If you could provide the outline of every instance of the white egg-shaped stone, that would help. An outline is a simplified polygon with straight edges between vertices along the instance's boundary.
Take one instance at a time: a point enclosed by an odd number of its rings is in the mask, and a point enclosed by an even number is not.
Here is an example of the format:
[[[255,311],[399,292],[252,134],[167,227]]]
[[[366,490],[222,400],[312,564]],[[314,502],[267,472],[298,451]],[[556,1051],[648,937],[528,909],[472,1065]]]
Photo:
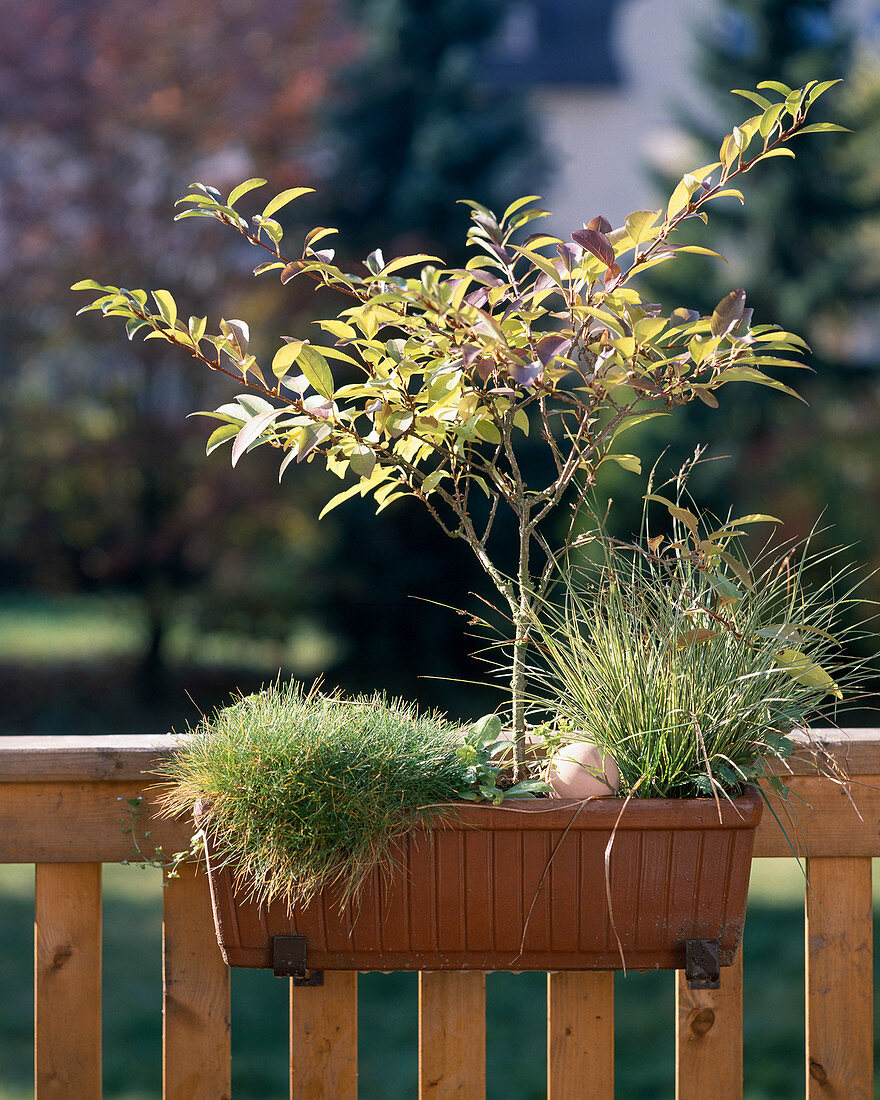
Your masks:
[[[577,741],[560,747],[550,758],[547,778],[551,788],[550,797],[557,798],[583,799],[594,797],[609,797],[615,795],[620,785],[619,769],[610,754],[601,752],[598,746],[589,741]]]

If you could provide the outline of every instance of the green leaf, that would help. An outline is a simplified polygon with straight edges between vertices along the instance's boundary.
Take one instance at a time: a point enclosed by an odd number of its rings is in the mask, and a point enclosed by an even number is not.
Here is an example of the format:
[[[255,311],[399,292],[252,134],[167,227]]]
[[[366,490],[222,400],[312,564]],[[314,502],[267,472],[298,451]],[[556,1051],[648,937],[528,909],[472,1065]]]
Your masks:
[[[349,459],[349,465],[353,473],[362,478],[370,478],[376,465],[376,457],[373,451],[370,447],[363,445],[357,445],[353,451]]]
[[[114,287],[107,287],[103,286],[92,279],[85,279],[74,284],[69,288],[73,291],[86,290],[97,290],[103,292],[114,292],[118,289]]]
[[[501,435],[497,426],[492,420],[484,418],[477,421],[475,428],[476,434],[485,441],[491,444],[497,445],[501,443]]]
[[[502,224],[506,223],[511,216],[523,207],[533,202],[541,200],[541,196],[535,195],[529,195],[514,200],[507,208],[502,216],[501,221]]]
[[[206,444],[206,455],[209,455],[221,445],[237,435],[242,425],[240,421],[233,423],[226,423],[217,428],[209,437]]]
[[[731,93],[738,95],[750,100],[763,109],[765,109],[771,106],[771,101],[762,96],[756,92],[740,89],[733,89]]]
[[[656,417],[667,416],[671,414],[664,412],[649,412],[632,416],[625,420],[616,428],[611,437],[611,442],[613,442],[624,432],[631,428],[648,421]]]
[[[761,81],[757,86],[758,89],[768,89],[773,90],[787,97],[792,93],[792,89],[783,83],[772,80]]]
[[[808,133],[827,132],[832,132],[853,133],[851,129],[832,123],[826,122],[806,125],[800,128],[795,132],[796,136]]]
[[[161,316],[172,329],[177,321],[177,307],[173,297],[167,290],[159,290],[152,291],[152,296],[155,301]]]
[[[240,198],[249,192],[268,183],[265,179],[255,177],[244,182],[235,187],[230,193],[226,201],[227,207],[233,207],[235,202]]]
[[[563,285],[559,273],[553,263],[547,258],[532,250],[513,245],[512,248],[532,263],[551,279],[558,287]]]
[[[606,454],[597,465],[600,465],[607,460],[613,461],[623,468],[629,471],[640,475],[642,471],[641,462],[639,457],[631,454]]]
[[[708,572],[704,574],[708,582],[718,595],[725,601],[739,601],[742,597],[742,591],[726,577],[714,575]]]
[[[316,391],[326,398],[332,400],[334,391],[334,385],[332,373],[325,357],[319,350],[308,343],[304,343],[297,358],[298,366]]]
[[[206,317],[199,318],[195,317],[189,317],[188,328],[191,337],[196,345],[201,340],[205,333],[207,321]]]
[[[770,387],[794,397],[806,404],[807,402],[792,388],[754,368],[742,366],[723,369],[712,385],[716,386],[735,381],[745,381]]]
[[[649,239],[654,228],[661,215],[661,211],[639,210],[631,213],[626,217],[625,226],[627,234],[636,246]]]
[[[273,198],[267,205],[260,216],[264,220],[269,218],[279,210],[290,202],[304,194],[314,192],[314,188],[304,187],[298,187],[285,190]]]

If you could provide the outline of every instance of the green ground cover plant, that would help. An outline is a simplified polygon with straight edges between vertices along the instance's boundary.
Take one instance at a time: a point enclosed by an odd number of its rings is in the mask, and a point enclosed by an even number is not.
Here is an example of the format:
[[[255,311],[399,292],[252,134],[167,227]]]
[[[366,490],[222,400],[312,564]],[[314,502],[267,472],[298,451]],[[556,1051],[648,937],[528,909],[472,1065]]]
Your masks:
[[[546,785],[527,780],[503,792],[496,786],[499,764],[493,762],[496,749],[511,746],[500,734],[500,721],[494,716],[464,732],[436,713],[420,713],[414,706],[378,695],[352,698],[305,689],[295,681],[277,682],[260,692],[239,699],[204,719],[159,772],[168,780],[161,802],[169,816],[196,810],[198,825],[211,833],[219,863],[234,866],[237,880],[265,901],[281,896],[292,903],[307,903],[320,889],[340,884],[344,901],[355,896],[375,867],[392,868],[398,841],[415,826],[431,827],[455,800],[499,801],[503,797],[528,797]]]

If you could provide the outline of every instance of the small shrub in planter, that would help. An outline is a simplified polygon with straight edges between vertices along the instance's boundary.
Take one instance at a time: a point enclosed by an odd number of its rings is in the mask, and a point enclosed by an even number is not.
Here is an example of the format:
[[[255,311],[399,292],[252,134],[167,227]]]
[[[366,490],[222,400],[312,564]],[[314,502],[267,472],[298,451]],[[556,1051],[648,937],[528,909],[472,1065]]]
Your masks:
[[[795,393],[770,370],[801,366],[802,339],[751,315],[743,289],[732,289],[709,315],[646,301],[637,290],[638,275],[683,253],[709,251],[679,240],[681,227],[723,196],[740,198],[738,180],[767,158],[792,154],[788,144],[798,135],[839,126],[806,123],[809,110],[834,81],[810,82],[799,90],[771,81],[743,94],[758,110],[722,140],[717,161],[684,175],[664,209],[633,212],[615,229],[599,214],[565,240],[540,232],[524,235],[545,214],[530,196],[513,202],[500,216],[473,202],[468,240],[478,253],[462,269],[445,269],[435,256],[385,258],[377,248],[354,273],[337,265],[330,228],[313,228],[296,254],[282,250],[283,228],[274,216],[308,188],[289,188],[248,218],[239,207],[265,180],[249,179],[226,196],[199,182],[180,201],[179,219],[212,218],[233,229],[264,255],[254,274],[311,281],[344,297],[345,308],[319,323],[315,338],[284,336],[271,363],[260,363],[250,350],[248,324],[240,319],[184,318],[169,290],[130,290],[86,280],[75,287],[98,294],[87,307],[124,320],[128,335],[167,341],[246,390],[207,414],[218,423],[207,442],[208,453],[230,443],[233,464],[258,445],[278,449],[281,475],[294,463],[320,461],[344,483],[321,514],[356,495],[373,497],[380,512],[406,496],[421,501],[446,535],[466,540],[489,578],[511,623],[509,670],[513,780],[526,780],[529,647],[555,583],[568,577],[585,524],[590,538],[608,545],[589,495],[607,462],[640,474],[640,458],[619,448],[627,430],[697,399],[715,407],[728,384],[746,382]],[[610,965],[607,912],[597,904],[591,931],[580,927],[580,896],[600,897],[610,836],[622,876],[605,882],[608,913],[620,881],[652,891],[664,875],[692,898],[674,920],[658,893],[652,927],[674,929],[652,956],[651,933],[633,924],[630,951],[644,965],[680,965],[682,939],[700,925],[695,908],[703,873],[684,859],[624,862],[624,833],[656,803],[648,799],[622,817],[614,805],[567,808],[536,801],[526,809],[474,807],[470,818],[484,826],[493,818],[498,836],[439,825],[429,846],[419,828],[403,833],[397,888],[375,871],[361,893],[360,912],[374,910],[372,954],[383,966]],[[732,610],[748,588],[728,544],[737,537],[735,524],[687,547],[688,567],[699,581],[700,601],[693,611],[695,652],[714,654],[741,634],[748,646],[759,645]],[[370,855],[399,834],[398,825],[353,851],[354,875],[322,892],[329,900],[318,915],[292,910],[322,943],[321,965],[364,966],[351,894]],[[290,897],[320,881],[291,866],[277,874],[254,855],[252,889],[279,893],[288,873]],[[693,822],[755,825],[761,804],[750,795],[729,822],[726,808],[695,799]],[[432,931],[409,931],[406,951],[383,944],[383,921],[398,908],[428,922]],[[785,636],[768,646],[776,669],[798,682],[811,658]],[[525,437],[539,440],[549,456],[550,477],[535,484],[521,461]],[[483,741],[473,744],[471,797],[495,790]],[[723,899],[708,920],[730,959],[741,918],[725,916]],[[671,515],[696,537],[698,517],[678,501],[663,500]],[[499,541],[496,521],[502,509],[511,511],[518,535],[512,547]],[[700,649],[703,615],[730,638],[716,647]],[[195,770],[180,789],[190,797],[208,795],[217,822],[224,799],[198,789]],[[269,772],[282,808],[289,807],[291,777]],[[278,700],[238,704],[217,725],[236,724],[249,706],[267,708]],[[349,911],[346,936],[327,916],[332,907]],[[558,546],[553,532],[561,511],[569,515],[568,534]],[[747,881],[748,844],[739,846],[739,885]],[[658,555],[651,539],[635,551],[648,563]],[[453,869],[451,893],[440,890],[441,866]],[[399,821],[413,823],[414,806],[402,799]],[[508,849],[516,858],[499,876],[495,864]],[[600,819],[598,844],[585,839],[592,818]],[[253,819],[241,811],[242,853]],[[762,738],[761,748],[782,753],[784,743]],[[542,925],[535,915],[547,905],[554,916]],[[737,794],[742,776],[732,770],[729,786]],[[425,893],[407,891],[426,874]],[[670,832],[664,849],[674,854],[677,842]],[[328,727],[344,738],[335,716]],[[666,642],[678,655],[678,634]],[[674,863],[689,886],[675,881]]]

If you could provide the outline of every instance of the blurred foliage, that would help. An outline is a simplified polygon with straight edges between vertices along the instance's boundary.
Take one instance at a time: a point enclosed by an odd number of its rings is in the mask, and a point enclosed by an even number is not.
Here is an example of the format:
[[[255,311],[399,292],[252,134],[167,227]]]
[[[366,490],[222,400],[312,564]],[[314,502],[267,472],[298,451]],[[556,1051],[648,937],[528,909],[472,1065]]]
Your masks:
[[[184,616],[204,629],[254,633],[280,639],[302,630],[336,636],[326,656],[349,655],[333,676],[356,686],[375,686],[377,670],[392,666],[411,691],[410,669],[461,674],[463,648],[451,617],[401,637],[411,591],[444,599],[443,576],[461,574],[460,557],[433,552],[438,539],[404,514],[388,516],[382,532],[365,544],[358,511],[318,526],[312,500],[327,497],[320,471],[301,470],[283,491],[259,458],[233,474],[220,455],[206,462],[199,425],[184,419],[216,381],[185,370],[154,345],[138,348],[98,325],[76,321],[69,286],[86,266],[179,289],[196,314],[234,298],[256,325],[295,331],[309,321],[293,287],[255,286],[240,249],[188,222],[184,233],[171,222],[173,196],[202,175],[222,184],[259,171],[279,187],[317,183],[334,170],[317,120],[337,93],[334,82],[346,63],[361,72],[384,53],[380,34],[397,35],[359,5],[348,15],[334,0],[227,0],[205,9],[177,0],[142,5],[130,0],[73,5],[57,0],[36,0],[20,12],[0,41],[0,333],[5,398],[0,415],[1,564],[6,588],[59,591],[123,590],[141,596],[150,616],[145,667],[158,671],[169,627]],[[411,147],[414,136],[453,126],[460,154],[455,171],[435,173],[438,192],[504,189],[514,125],[510,111],[487,103],[472,146],[470,63],[449,78],[450,58],[470,56],[459,49],[463,20],[449,20],[441,4],[399,4],[400,17],[423,34],[456,104],[448,110],[427,62],[420,71],[425,93],[415,100],[403,84],[389,91],[380,146],[345,152],[350,186],[365,173],[372,154],[386,173],[377,196],[408,190],[393,151]],[[469,50],[489,33],[498,4],[481,4],[464,37]],[[395,234],[415,230],[403,220],[387,227]],[[421,125],[420,112],[436,107],[431,125]],[[361,210],[336,211],[360,224]],[[446,227],[431,225],[441,247]],[[315,204],[308,218],[330,217]],[[505,120],[491,130],[493,110]]]
[[[355,243],[364,255],[379,245],[387,255],[439,248],[446,263],[465,263],[463,241],[468,222],[466,209],[454,203],[468,197],[500,211],[513,198],[535,188],[539,164],[536,137],[522,100],[491,86],[482,76],[481,53],[510,6],[502,0],[349,0],[349,8],[367,32],[366,48],[341,72],[335,95],[323,114],[323,152],[328,172],[325,185],[335,225],[346,226],[346,241]]]
[[[730,456],[730,460],[704,464],[701,481],[693,482],[699,498],[725,515],[728,507],[748,512],[756,504],[785,520],[784,536],[804,537],[821,515],[828,544],[862,544],[854,553],[873,567],[880,563],[880,533],[873,508],[865,506],[880,494],[880,339],[876,309],[880,296],[880,188],[876,152],[880,135],[880,59],[860,44],[840,4],[825,0],[723,0],[713,33],[701,43],[700,68],[708,109],[734,119],[743,101],[727,95],[728,88],[753,88],[757,81],[774,78],[797,83],[804,74],[817,79],[845,78],[823,101],[823,114],[853,129],[853,134],[835,134],[826,141],[793,143],[796,161],[772,164],[748,181],[745,208],[732,199],[716,214],[714,240],[731,263],[728,269],[698,259],[657,273],[653,281],[656,293],[677,292],[683,304],[700,308],[715,301],[721,288],[743,285],[757,324],[770,318],[809,340],[813,353],[807,360],[816,373],[792,381],[811,407],[807,410],[779,394],[757,403],[742,389],[719,409],[689,408],[677,447],[662,461],[672,468],[700,442],[709,443],[711,457]],[[709,138],[715,127],[689,119],[689,137],[710,160],[717,153]],[[700,226],[692,238],[701,241]]]

